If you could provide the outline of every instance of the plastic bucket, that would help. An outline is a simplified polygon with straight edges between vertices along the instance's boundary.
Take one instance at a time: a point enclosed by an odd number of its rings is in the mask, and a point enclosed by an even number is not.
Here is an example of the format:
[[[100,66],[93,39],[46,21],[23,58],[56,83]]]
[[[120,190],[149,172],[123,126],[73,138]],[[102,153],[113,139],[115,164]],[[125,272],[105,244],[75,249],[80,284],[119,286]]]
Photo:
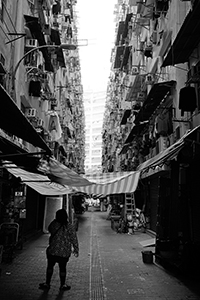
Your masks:
[[[142,258],[144,263],[148,264],[152,264],[153,262],[153,252],[151,251],[142,251]]]

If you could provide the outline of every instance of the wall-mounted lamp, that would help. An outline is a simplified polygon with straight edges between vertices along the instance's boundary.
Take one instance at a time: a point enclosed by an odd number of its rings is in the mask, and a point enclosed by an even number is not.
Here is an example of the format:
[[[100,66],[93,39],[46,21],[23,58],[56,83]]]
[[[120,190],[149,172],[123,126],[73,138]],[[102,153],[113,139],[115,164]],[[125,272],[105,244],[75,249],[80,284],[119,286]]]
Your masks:
[[[15,80],[16,74],[21,62],[31,53],[44,48],[50,48],[68,50],[76,50],[78,46],[77,45],[69,44],[63,44],[59,45],[43,45],[36,47],[33,48],[24,54],[24,56],[19,60],[14,69],[12,76],[12,87],[14,91],[15,85]]]

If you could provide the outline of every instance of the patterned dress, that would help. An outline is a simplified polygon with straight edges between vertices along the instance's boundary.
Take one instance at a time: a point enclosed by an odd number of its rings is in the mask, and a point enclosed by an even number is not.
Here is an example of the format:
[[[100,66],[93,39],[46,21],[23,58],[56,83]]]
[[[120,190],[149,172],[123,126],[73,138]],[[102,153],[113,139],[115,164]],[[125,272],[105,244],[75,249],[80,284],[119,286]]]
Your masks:
[[[50,224],[48,228],[49,231],[51,235],[49,241],[49,245],[47,249],[47,251],[48,255],[59,256],[59,257],[68,258],[71,256],[72,249],[72,245],[75,253],[78,253],[79,251],[78,239],[77,238],[76,232],[73,226],[69,223],[66,225],[62,225],[55,220],[53,220]]]

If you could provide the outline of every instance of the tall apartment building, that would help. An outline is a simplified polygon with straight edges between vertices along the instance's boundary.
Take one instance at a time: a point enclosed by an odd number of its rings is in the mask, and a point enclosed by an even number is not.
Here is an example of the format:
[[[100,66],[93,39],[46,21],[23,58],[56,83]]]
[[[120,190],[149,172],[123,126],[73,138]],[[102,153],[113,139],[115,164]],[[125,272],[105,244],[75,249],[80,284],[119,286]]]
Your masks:
[[[103,118],[105,107],[105,102],[106,92],[102,91],[96,92],[90,91],[86,91],[84,95],[85,119],[86,128],[85,137],[85,173],[97,172],[101,172],[102,145],[102,126]]]
[[[3,0],[0,3],[0,95],[1,99],[0,122],[0,222],[9,218],[19,217],[22,209],[26,212],[23,216],[25,230],[29,231],[41,229],[45,208],[49,186],[41,193],[39,180],[31,187],[29,183],[23,184],[15,181],[15,176],[4,165],[4,161],[7,160],[16,165],[15,169],[20,173],[22,169],[27,172],[37,172],[42,159],[48,161],[52,159],[64,168],[68,167],[78,173],[84,173],[85,141],[84,131],[85,127],[84,120],[83,93],[77,36],[77,18],[75,10],[76,1],[72,0],[61,1],[57,0],[21,0],[17,1]],[[15,192],[20,194],[22,198],[16,198]],[[23,205],[18,204],[22,199]]]
[[[198,246],[200,242],[199,232],[200,228],[199,216],[200,212],[199,196],[200,164],[200,150],[199,146],[200,136],[200,22],[200,1],[168,0],[145,0],[141,1],[119,0],[116,9],[116,38],[111,58],[112,64],[106,102],[106,113],[104,118],[103,135],[102,168],[104,172],[121,171],[136,171],[141,175],[136,193],[138,202],[148,220],[149,229],[154,232],[156,236],[155,255],[156,261],[164,266],[170,265],[192,275],[194,269],[198,270],[200,265],[198,261]]]

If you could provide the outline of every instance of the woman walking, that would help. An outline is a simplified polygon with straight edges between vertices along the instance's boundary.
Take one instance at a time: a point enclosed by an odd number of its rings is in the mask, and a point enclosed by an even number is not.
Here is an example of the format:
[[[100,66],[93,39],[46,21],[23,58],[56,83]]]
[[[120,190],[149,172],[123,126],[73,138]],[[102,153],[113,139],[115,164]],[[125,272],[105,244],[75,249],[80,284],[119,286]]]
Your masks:
[[[67,213],[65,209],[61,209],[56,212],[56,216],[54,220],[50,224],[48,227],[48,231],[50,232],[49,245],[46,251],[47,257],[46,281],[46,282],[39,284],[39,288],[44,290],[45,289],[50,289],[50,284],[54,269],[55,264],[58,263],[59,267],[60,285],[60,290],[68,290],[72,287],[66,284],[66,272],[67,262],[68,262],[72,252],[77,258],[79,254],[79,249],[77,236],[74,228],[68,221],[68,217]]]

